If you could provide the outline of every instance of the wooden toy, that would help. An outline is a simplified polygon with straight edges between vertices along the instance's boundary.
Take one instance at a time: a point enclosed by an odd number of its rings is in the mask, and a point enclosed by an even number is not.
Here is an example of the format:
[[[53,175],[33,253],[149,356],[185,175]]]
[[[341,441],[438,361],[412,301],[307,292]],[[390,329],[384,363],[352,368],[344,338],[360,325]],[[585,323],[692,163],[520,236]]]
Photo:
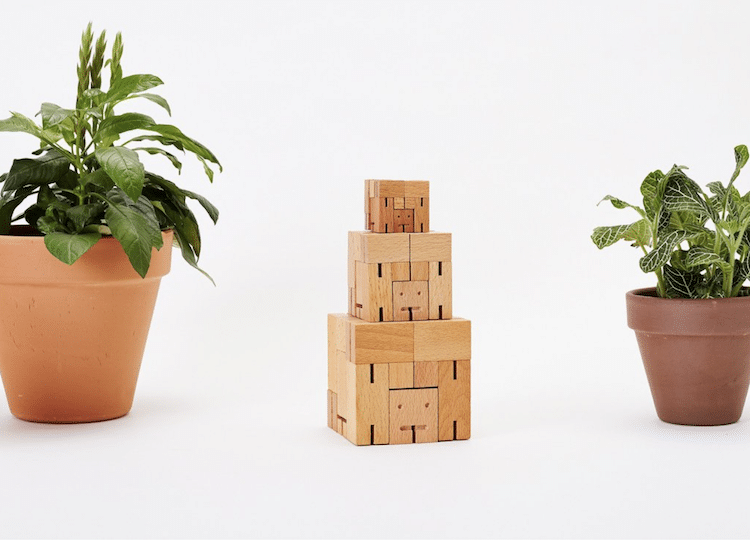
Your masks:
[[[328,426],[357,445],[416,443],[468,439],[471,432],[470,401],[471,324],[468,320],[452,317],[451,235],[422,229],[429,221],[429,183],[425,181],[399,181],[369,180],[365,183],[365,212],[369,232],[349,232],[349,314],[328,314]]]
[[[365,228],[370,231],[382,233],[429,232],[429,181],[377,180],[365,180]]]
[[[448,319],[452,318],[451,234],[434,232],[408,234],[404,233],[386,234],[367,232],[349,232],[348,280],[349,294],[349,314],[371,322],[410,321],[433,319]]]

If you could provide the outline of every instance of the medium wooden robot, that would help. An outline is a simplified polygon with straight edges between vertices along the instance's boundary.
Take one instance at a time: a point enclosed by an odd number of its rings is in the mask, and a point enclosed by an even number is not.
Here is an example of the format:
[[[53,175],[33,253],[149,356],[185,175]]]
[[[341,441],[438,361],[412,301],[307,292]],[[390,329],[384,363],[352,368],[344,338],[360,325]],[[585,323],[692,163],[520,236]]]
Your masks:
[[[328,426],[357,445],[416,443],[468,439],[470,435],[470,383],[471,321],[452,317],[451,233],[432,232],[429,228],[429,181],[366,180],[365,185],[366,231],[349,232],[348,263],[349,313],[328,315]]]

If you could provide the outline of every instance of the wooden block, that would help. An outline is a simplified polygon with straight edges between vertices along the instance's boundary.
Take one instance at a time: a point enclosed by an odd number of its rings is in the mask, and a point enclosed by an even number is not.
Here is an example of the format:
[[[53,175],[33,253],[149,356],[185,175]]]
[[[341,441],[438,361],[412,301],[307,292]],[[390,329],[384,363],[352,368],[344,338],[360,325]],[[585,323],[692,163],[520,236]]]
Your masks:
[[[373,192],[372,197],[385,198],[405,197],[405,186],[406,182],[402,180],[372,180]]]
[[[411,363],[393,363],[389,365],[389,385],[390,389],[397,389],[414,388],[414,365]]]
[[[412,261],[410,264],[410,276],[411,280],[420,281],[425,281],[429,280],[429,262],[425,261]]]
[[[329,428],[330,428],[338,432],[338,425],[339,427],[337,412],[337,397],[335,393],[329,389],[327,392],[327,400],[328,404],[327,413],[327,420]]]
[[[364,199],[365,223],[365,229],[370,231],[371,227],[370,215],[371,213],[371,205],[370,203],[373,196],[370,194],[371,190],[371,180],[365,180]]]
[[[371,198],[370,211],[372,226],[371,231],[381,233],[391,233],[395,231],[393,226],[394,214],[393,202],[395,198]]]
[[[350,231],[348,234],[348,260],[350,263],[354,261],[365,261],[364,252],[365,242],[364,237],[367,232]]]
[[[429,319],[433,320],[440,319],[452,319],[452,263],[448,261],[446,262],[429,262]]]
[[[401,197],[397,197],[395,198],[394,199],[394,207],[393,205],[394,210],[401,210],[405,208],[405,198]]]
[[[409,234],[389,234],[387,235],[366,231],[360,232],[349,232],[349,239],[350,244],[349,253],[349,258],[366,263],[376,263],[409,262],[410,246]]]
[[[429,198],[429,181],[404,181],[404,197],[420,197]]]
[[[409,281],[411,273],[410,270],[410,264],[407,262],[396,262],[394,263],[390,263],[392,280],[395,281]]]
[[[417,198],[415,197],[407,197],[409,198],[405,198],[404,204],[404,208],[407,209],[411,209],[413,210],[416,206]]]
[[[415,389],[391,390],[389,394],[390,426],[390,444],[434,442],[438,441],[438,389]]]
[[[427,320],[429,313],[429,295],[428,282],[424,281],[409,281],[407,282],[393,282],[393,299],[392,304],[394,321],[412,321]]]
[[[355,391],[356,409],[355,423],[353,427],[348,427],[350,440],[359,445],[385,444],[389,443],[389,366],[385,364],[359,365],[348,363],[353,385],[351,388]]]
[[[437,387],[439,379],[438,376],[438,361],[428,361],[426,362],[414,362],[414,388]]]
[[[414,233],[426,233],[430,231],[429,208],[429,197],[421,197],[419,198],[415,198],[414,215]]]
[[[352,363],[360,364],[414,362],[414,322],[371,323],[348,316],[342,315],[340,316],[346,318],[350,341],[347,359]]]
[[[444,320],[414,321],[414,361],[443,361],[466,360],[471,358],[471,321],[457,318],[456,319]]]
[[[414,233],[414,210],[408,209],[403,209],[401,210],[394,210],[392,220],[393,220],[391,230],[400,233]]]
[[[335,392],[338,392],[337,359],[337,352],[346,354],[346,320],[334,314],[328,314],[328,388]]]
[[[459,360],[457,361],[443,361],[439,363],[439,380],[438,384],[439,402],[439,441],[469,439],[471,431],[470,404],[470,360]]]
[[[409,235],[410,239],[410,260],[415,261],[451,261],[451,233],[446,233],[430,232],[428,233],[416,233]]]
[[[362,319],[373,322],[393,321],[393,304],[392,289],[391,266],[386,263],[375,263],[369,264],[355,261],[356,272],[355,309],[361,308]]]

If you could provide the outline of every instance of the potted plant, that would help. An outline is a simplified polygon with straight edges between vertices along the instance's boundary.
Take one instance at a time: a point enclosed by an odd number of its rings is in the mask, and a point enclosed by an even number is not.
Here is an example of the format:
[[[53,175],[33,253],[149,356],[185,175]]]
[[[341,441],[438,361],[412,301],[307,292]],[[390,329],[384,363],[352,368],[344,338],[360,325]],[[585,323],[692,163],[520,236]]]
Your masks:
[[[14,160],[8,172],[0,176],[0,371],[12,414],[22,419],[44,422],[83,422],[110,419],[125,415],[131,407],[146,338],[161,277],[169,271],[172,241],[180,248],[183,258],[198,270],[201,241],[198,223],[186,200],[196,200],[215,223],[219,212],[207,199],[145,169],[138,154],[162,155],[180,172],[182,164],[172,150],[193,154],[203,165],[209,180],[213,180],[212,164],[222,169],[213,152],[175,127],[136,112],[119,112],[120,104],[149,100],[172,114],[166,99],[149,91],[163,82],[156,76],[145,74],[122,76],[123,43],[118,32],[108,57],[105,31],[95,40],[90,23],[83,34],[77,68],[78,84],[75,107],[66,109],[51,103],[41,104],[40,123],[18,113],[0,122],[0,131],[29,133],[41,142],[33,157]],[[103,89],[102,77],[105,67],[109,73],[109,84]]]
[[[735,186],[735,181],[748,160],[748,149],[744,144],[734,148],[736,166],[728,183],[712,182],[707,185],[710,195],[704,193],[700,186],[686,175],[684,166],[674,166],[665,174],[658,170],[647,175],[640,188],[644,206],[632,205],[609,195],[603,198],[618,209],[631,208],[638,213],[640,219],[630,224],[595,228],[591,239],[601,249],[623,240],[643,252],[640,262],[641,271],[656,275],[656,287],[631,291],[626,294],[628,325],[635,331],[658,416],[665,422],[692,425],[717,425],[733,423],[740,418],[750,382],[750,298],[743,284],[750,276],[750,193],[742,195]]]

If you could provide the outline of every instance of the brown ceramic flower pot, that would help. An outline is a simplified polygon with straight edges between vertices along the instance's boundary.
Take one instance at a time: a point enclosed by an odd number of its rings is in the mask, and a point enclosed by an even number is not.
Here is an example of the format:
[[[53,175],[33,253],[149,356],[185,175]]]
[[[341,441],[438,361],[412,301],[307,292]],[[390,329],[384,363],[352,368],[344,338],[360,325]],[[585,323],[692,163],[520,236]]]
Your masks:
[[[719,299],[665,299],[657,297],[654,288],[629,291],[626,296],[628,326],[635,331],[658,416],[665,422],[687,425],[722,425],[736,422],[741,416],[750,382],[750,297]]]
[[[18,418],[35,422],[68,423],[99,421],[120,417],[128,413],[131,408],[142,357],[161,278],[170,271],[172,232],[164,232],[164,248],[153,253],[149,272],[144,280],[133,270],[121,246],[111,237],[102,239],[72,266],[65,265],[48,253],[41,236],[24,236],[20,229],[17,236],[0,236],[0,371],[11,412]]]

